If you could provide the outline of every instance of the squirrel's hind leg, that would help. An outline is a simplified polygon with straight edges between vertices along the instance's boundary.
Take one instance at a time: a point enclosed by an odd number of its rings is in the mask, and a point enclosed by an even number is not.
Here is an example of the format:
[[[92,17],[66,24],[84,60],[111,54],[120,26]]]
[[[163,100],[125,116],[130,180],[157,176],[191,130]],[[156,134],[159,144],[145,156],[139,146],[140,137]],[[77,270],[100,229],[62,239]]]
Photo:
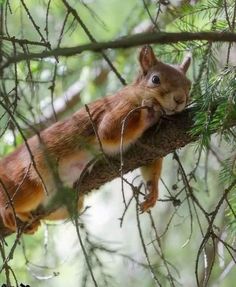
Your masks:
[[[141,203],[140,208],[141,213],[142,213],[149,210],[150,208],[154,207],[158,199],[159,191],[158,186],[159,178],[160,180],[162,166],[163,158],[154,161],[150,164],[146,166],[141,167],[141,172],[144,180],[146,184],[146,186],[148,193],[145,198],[145,201]]]
[[[4,208],[3,206],[0,210],[1,217],[4,225],[6,227],[10,230],[14,232],[18,231],[17,230],[17,224],[18,218],[22,223],[23,233],[30,234],[31,234],[35,233],[40,225],[40,220],[34,220],[30,212],[18,213],[14,212],[12,208],[13,207]]]
[[[1,218],[4,225],[6,227],[10,230],[15,232],[16,230],[16,216],[13,211],[12,208],[8,208],[2,207],[0,209]]]
[[[11,231],[16,232],[18,221],[21,224],[19,226],[23,228],[23,233],[31,234],[37,231],[40,224],[40,220],[33,217],[31,212],[37,208],[42,201],[45,196],[42,186],[38,183],[27,180],[18,188],[16,186],[9,188],[6,190],[1,190],[0,205],[0,214],[4,225]],[[5,194],[8,193],[8,196]]]

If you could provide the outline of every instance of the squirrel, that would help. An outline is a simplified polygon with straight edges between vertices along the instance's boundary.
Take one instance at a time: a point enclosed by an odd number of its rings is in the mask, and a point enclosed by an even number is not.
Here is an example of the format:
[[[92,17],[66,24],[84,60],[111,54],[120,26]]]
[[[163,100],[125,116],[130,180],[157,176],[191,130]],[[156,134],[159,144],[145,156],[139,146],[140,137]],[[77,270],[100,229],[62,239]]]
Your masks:
[[[45,206],[57,191],[57,187],[52,166],[56,171],[63,185],[72,188],[87,164],[94,156],[94,151],[99,151],[101,145],[104,152],[111,155],[119,153],[122,134],[123,148],[126,149],[133,143],[150,127],[159,121],[163,113],[170,115],[180,112],[184,109],[188,101],[191,82],[185,75],[191,62],[191,56],[186,56],[180,65],[171,65],[161,62],[155,55],[152,48],[147,45],[141,48],[139,55],[139,62],[141,70],[135,81],[112,95],[94,101],[87,106],[80,109],[67,119],[57,122],[29,139],[10,154],[0,160],[0,215],[5,226],[13,232],[17,230],[17,219],[27,224],[23,232],[30,234],[34,233],[40,224],[40,220],[33,220],[32,212],[40,206]],[[162,159],[157,159],[147,166],[140,168],[146,184],[148,194],[140,206],[141,212],[145,212],[155,205],[158,198],[158,184],[162,167]],[[69,218],[69,211],[63,206],[49,214],[42,219],[57,220]],[[78,210],[82,210],[83,202],[83,195],[79,197]],[[123,135],[121,132],[123,120],[127,118]],[[98,132],[95,133],[94,126]]]

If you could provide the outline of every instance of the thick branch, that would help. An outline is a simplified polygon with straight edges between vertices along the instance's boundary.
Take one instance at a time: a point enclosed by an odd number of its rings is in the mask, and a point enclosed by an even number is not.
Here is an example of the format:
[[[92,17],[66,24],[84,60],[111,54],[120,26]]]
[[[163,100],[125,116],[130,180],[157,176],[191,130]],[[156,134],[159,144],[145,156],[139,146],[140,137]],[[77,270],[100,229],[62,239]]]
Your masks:
[[[52,56],[63,56],[67,57],[75,55],[81,53],[85,51],[89,51],[100,52],[106,49],[112,48],[112,49],[133,47],[142,45],[147,44],[165,44],[181,42],[198,40],[202,41],[221,42],[236,42],[236,33],[226,32],[180,32],[172,33],[160,32],[156,33],[152,32],[150,33],[142,33],[123,37],[113,41],[101,42],[95,42],[78,46],[65,48],[57,48],[53,50],[38,53],[20,54],[15,56],[8,59],[6,63],[0,66],[0,69],[4,69],[11,64],[26,60],[51,57]]]
[[[163,157],[177,149],[185,146],[188,144],[197,140],[198,136],[192,136],[190,132],[193,125],[193,118],[192,116],[194,113],[193,109],[188,109],[180,114],[175,115],[167,119],[163,119],[161,123],[157,126],[155,126],[150,129],[124,154],[123,159],[124,159],[123,174],[133,170],[148,163],[160,157]],[[120,162],[120,158],[118,154],[117,156],[108,158],[108,160],[103,158],[97,161],[89,174],[85,174],[79,185],[79,194],[88,193],[94,189],[97,189],[107,182],[119,176]],[[0,223],[0,235],[5,236],[9,234],[9,231]],[[236,125],[236,121],[230,123],[230,126]]]

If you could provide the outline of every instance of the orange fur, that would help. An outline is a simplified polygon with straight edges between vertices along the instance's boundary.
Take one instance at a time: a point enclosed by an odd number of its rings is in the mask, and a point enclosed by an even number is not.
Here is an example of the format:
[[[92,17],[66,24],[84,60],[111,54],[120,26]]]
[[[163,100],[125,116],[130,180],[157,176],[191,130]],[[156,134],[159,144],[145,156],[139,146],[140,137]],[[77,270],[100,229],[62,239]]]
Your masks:
[[[179,66],[174,67],[163,63],[158,60],[150,47],[146,46],[140,51],[140,63],[142,71],[134,83],[124,88],[113,95],[98,100],[88,105],[89,115],[84,107],[67,119],[56,123],[28,140],[29,151],[26,145],[24,144],[0,161],[0,213],[6,227],[14,231],[17,227],[14,214],[22,221],[30,222],[32,218],[31,212],[41,205],[45,205],[58,190],[57,175],[64,185],[72,188],[74,183],[79,177],[87,162],[99,152],[99,142],[94,131],[95,126],[105,153],[119,153],[121,139],[122,123],[124,123],[123,145],[125,149],[140,137],[144,131],[158,121],[163,111],[169,114],[182,111],[187,102],[190,85],[185,73],[189,65],[189,59],[187,59]],[[141,205],[141,210],[145,211],[154,205],[158,197],[158,181],[160,177],[162,158],[158,161],[143,169],[148,185],[149,194]],[[68,218],[68,213],[64,206],[45,217],[52,220]],[[36,230],[40,223],[36,221],[31,224],[25,232],[32,233]],[[160,77],[160,85],[153,82],[153,76]],[[82,209],[83,197],[78,203],[78,209]]]
[[[144,180],[145,180],[147,187],[148,194],[147,195],[144,202],[141,203],[140,208],[141,212],[144,212],[148,210],[156,204],[159,195],[158,182],[160,178],[161,174],[163,159],[164,158],[160,158],[160,159],[154,161],[148,165],[141,168],[141,172]]]

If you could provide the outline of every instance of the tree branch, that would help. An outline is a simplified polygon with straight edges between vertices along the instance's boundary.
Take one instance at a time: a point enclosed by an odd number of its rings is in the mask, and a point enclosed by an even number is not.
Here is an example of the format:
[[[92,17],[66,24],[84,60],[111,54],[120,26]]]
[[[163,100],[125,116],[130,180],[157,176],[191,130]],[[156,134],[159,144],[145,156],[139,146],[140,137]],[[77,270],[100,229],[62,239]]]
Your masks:
[[[181,113],[172,116],[167,119],[163,119],[160,124],[153,127],[143,134],[143,136],[125,153],[123,158],[124,160],[123,172],[124,174],[141,166],[145,165],[158,158],[163,157],[179,148],[186,146],[188,144],[197,140],[198,136],[194,136],[190,133],[193,123],[194,108],[187,109]],[[97,189],[105,183],[110,181],[120,175],[120,156],[116,155],[115,157],[109,157],[109,164],[103,157],[95,163],[90,173],[86,173],[80,183],[79,188],[79,194],[90,193],[93,189]],[[10,231],[3,226],[2,222],[0,222],[0,234],[3,238],[11,233]],[[236,118],[230,122],[230,126],[236,126]],[[40,211],[40,216],[42,213],[42,209]]]
[[[54,57],[63,56],[67,57],[76,55],[81,53],[85,51],[89,51],[100,52],[106,49],[112,48],[113,49],[134,47],[146,44],[165,44],[181,42],[190,41],[197,41],[226,42],[236,42],[236,33],[228,32],[178,32],[174,33],[158,32],[156,33],[152,32],[147,33],[141,33],[133,35],[126,36],[113,41],[101,42],[95,42],[78,46],[65,48],[58,48],[48,51],[44,51],[40,53],[16,54],[18,55],[8,58],[6,62],[0,66],[0,70],[1,70],[7,67],[11,64],[26,60],[35,59],[41,59],[49,57],[54,56]]]

